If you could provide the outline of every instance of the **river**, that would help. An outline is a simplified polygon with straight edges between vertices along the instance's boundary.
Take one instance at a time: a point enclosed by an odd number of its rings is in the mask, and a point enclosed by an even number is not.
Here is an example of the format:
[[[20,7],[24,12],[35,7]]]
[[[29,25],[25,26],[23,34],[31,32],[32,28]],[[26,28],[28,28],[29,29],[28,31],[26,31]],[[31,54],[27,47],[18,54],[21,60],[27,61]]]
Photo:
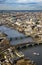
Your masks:
[[[24,50],[23,49],[21,50],[24,54],[27,58],[28,57],[38,65],[42,65],[42,45],[40,45],[36,46],[30,47]],[[39,53],[39,55],[36,55],[32,53]]]
[[[12,38],[12,41],[10,43],[11,45],[15,45],[28,42],[29,40],[30,42],[34,40],[30,37],[25,38],[24,39],[25,35],[21,33],[14,29],[9,28],[4,26],[0,26],[0,31],[3,32],[9,36],[6,37],[11,38]],[[37,65],[42,65],[42,45],[37,46],[33,47],[35,46],[31,47],[26,48],[28,49],[22,50],[21,50],[24,54],[25,56],[30,58],[31,60],[35,61]],[[35,52],[41,54],[39,56],[32,54]],[[18,37],[17,38],[23,37],[23,39],[19,39],[15,40],[14,38]]]

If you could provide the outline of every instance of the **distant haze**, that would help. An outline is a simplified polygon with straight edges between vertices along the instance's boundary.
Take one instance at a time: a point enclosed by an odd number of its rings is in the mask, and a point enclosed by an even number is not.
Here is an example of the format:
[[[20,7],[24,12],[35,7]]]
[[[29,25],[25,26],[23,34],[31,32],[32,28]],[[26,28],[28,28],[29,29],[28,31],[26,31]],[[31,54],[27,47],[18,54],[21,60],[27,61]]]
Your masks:
[[[42,0],[0,0],[0,10],[42,10]]]

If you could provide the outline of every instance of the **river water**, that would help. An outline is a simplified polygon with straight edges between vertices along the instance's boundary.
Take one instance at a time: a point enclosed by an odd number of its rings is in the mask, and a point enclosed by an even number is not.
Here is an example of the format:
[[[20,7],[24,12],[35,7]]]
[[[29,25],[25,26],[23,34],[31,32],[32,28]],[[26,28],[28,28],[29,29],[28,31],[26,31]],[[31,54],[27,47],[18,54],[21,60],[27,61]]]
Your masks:
[[[36,46],[30,47],[24,50],[22,50],[22,51],[26,57],[28,57],[38,65],[42,65],[42,45],[40,45]],[[36,55],[32,53],[39,53],[39,55]]]
[[[21,37],[25,37],[25,35],[21,33],[20,33],[17,31],[10,28],[4,26],[0,26],[0,31],[3,32],[9,36],[6,37],[11,38],[12,38],[12,41],[10,43],[11,45],[15,45],[28,42],[29,40],[30,42],[34,40],[30,37],[21,39],[14,40],[16,39],[13,38],[17,37],[17,38]],[[37,63],[37,65],[42,65],[42,45],[38,46],[34,47],[35,46],[25,49],[26,50],[21,50],[27,58],[28,56],[29,58]],[[39,56],[32,54],[35,52],[41,54]]]

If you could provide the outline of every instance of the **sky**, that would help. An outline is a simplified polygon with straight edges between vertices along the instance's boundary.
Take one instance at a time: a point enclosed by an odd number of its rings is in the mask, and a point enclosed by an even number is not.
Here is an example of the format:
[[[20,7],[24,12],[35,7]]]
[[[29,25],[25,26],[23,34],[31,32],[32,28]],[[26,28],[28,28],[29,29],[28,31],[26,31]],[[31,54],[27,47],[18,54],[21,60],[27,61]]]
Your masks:
[[[0,10],[42,10],[42,0],[0,0]]]

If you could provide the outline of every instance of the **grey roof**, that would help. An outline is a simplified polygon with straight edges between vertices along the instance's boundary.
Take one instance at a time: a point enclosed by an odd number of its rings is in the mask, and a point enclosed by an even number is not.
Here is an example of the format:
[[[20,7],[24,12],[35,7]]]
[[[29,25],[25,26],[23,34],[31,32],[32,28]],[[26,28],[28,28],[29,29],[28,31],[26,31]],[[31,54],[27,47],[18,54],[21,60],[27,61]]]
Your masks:
[[[16,30],[14,28],[14,30],[4,26],[0,26],[0,31],[1,31],[8,35],[8,37],[13,37],[11,38],[16,37],[21,37],[26,36],[24,34],[20,33]]]

